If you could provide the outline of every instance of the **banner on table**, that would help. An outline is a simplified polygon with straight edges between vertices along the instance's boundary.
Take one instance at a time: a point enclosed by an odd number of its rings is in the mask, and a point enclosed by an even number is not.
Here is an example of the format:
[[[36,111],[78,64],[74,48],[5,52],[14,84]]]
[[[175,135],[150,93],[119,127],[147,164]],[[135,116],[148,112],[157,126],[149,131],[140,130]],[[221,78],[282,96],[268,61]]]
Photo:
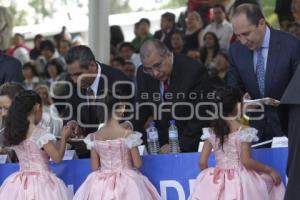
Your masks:
[[[198,163],[199,153],[183,153],[181,154],[169,154],[154,156],[143,156],[143,166],[141,169],[142,173],[149,178],[149,179],[154,185],[165,200],[186,200],[193,189],[194,183],[195,180],[200,171],[198,167]],[[50,164],[54,173],[59,177],[75,192],[90,172],[90,161],[87,159],[64,161],[58,165],[54,164]],[[287,148],[275,148],[273,149],[259,149],[253,150],[253,157],[259,161],[276,169],[281,175],[285,183],[285,168],[287,157]],[[18,170],[18,164],[0,164],[0,185],[4,180],[4,179],[12,173]],[[209,159],[209,166],[215,166],[214,157],[212,154]]]

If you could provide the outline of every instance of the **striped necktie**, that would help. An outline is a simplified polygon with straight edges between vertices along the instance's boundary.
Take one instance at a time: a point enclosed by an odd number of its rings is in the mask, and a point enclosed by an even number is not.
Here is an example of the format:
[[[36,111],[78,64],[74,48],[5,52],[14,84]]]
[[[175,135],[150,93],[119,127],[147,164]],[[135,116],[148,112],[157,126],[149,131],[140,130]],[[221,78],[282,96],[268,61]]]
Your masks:
[[[264,66],[265,62],[262,52],[262,48],[263,50],[262,46],[257,52],[257,56],[256,69],[256,75],[257,81],[259,88],[260,93],[262,97],[264,97],[265,87],[265,70]]]

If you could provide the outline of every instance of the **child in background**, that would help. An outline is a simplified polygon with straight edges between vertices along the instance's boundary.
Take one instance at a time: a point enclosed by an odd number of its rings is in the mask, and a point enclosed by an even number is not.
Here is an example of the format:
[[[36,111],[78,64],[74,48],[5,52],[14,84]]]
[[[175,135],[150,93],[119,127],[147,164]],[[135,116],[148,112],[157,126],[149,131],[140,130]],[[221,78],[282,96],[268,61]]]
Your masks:
[[[223,88],[217,91],[216,97],[220,113],[219,118],[212,122],[212,128],[204,128],[201,139],[205,141],[199,162],[200,167],[202,171],[197,178],[193,192],[190,197],[190,200],[267,200],[283,200],[285,189],[277,172],[273,169],[251,158],[251,142],[258,140],[256,129],[243,125],[237,120],[241,113],[242,96],[239,90],[230,88]],[[216,161],[216,167],[208,168],[208,158],[213,147]]]
[[[0,199],[11,200],[27,200],[31,199],[56,200],[70,200],[71,198],[64,183],[51,172],[48,165],[49,155],[57,164],[61,161],[64,155],[67,140],[71,133],[71,129],[68,127],[64,127],[60,144],[58,151],[51,141],[55,141],[55,136],[44,129],[37,126],[41,120],[42,114],[42,101],[38,94],[33,91],[26,90],[19,93],[9,108],[5,126],[4,135],[5,143],[13,149],[14,149],[19,160],[20,170],[11,175],[5,180],[0,189]]]
[[[124,128],[120,125],[118,120],[123,114],[125,110],[125,106],[115,98],[114,98],[109,91],[104,100],[108,112],[107,121],[97,132],[89,134],[84,140],[87,145],[87,148],[91,150],[91,165],[93,172],[87,177],[85,181],[77,191],[73,200],[106,200],[110,199],[119,200],[156,200],[161,199],[155,188],[146,177],[141,174],[136,168],[141,167],[142,161],[137,146],[141,144],[142,142],[140,133],[134,133],[130,130]]]

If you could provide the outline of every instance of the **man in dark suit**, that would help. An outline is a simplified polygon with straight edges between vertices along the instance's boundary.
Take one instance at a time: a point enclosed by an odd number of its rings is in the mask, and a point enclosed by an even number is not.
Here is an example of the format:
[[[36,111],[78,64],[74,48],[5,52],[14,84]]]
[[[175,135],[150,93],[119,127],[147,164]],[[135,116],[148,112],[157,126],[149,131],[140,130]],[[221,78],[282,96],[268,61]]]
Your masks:
[[[233,28],[234,32],[238,39],[235,43],[231,45],[229,57],[230,65],[228,75],[228,84],[231,86],[238,86],[252,99],[257,99],[267,97],[280,100],[283,93],[296,69],[300,59],[300,45],[299,40],[287,33],[270,28],[267,24],[261,11],[257,5],[251,4],[242,4],[235,9],[232,19]],[[275,136],[279,136],[283,135],[280,125],[277,109],[278,104],[264,105],[264,117],[260,120],[251,120],[254,114],[250,115],[250,124],[259,130],[260,142],[270,140]]]
[[[137,88],[138,88],[136,100],[136,118],[133,122],[136,131],[145,132],[146,121],[153,118],[156,123],[156,128],[158,129],[161,152],[165,153],[168,152],[168,134],[169,120],[176,120],[176,124],[179,134],[179,142],[181,151],[186,152],[197,151],[198,146],[203,127],[208,125],[206,121],[197,119],[194,110],[196,110],[196,104],[206,100],[207,96],[207,83],[208,77],[207,70],[198,62],[183,55],[175,54],[171,53],[163,43],[155,39],[144,42],[140,50],[141,60],[143,64],[137,71]],[[199,106],[198,112],[199,116],[204,116],[204,106]],[[144,142],[146,139],[146,134],[144,134]]]
[[[167,12],[163,14],[162,13],[161,20],[161,30],[155,32],[154,34],[154,38],[159,40],[163,42],[169,49],[170,50],[172,50],[171,41],[171,37],[174,32],[175,30],[176,32],[175,21],[175,16],[173,13]]]
[[[113,94],[122,96],[125,102],[130,102],[132,103],[134,95],[132,86],[133,84],[125,74],[118,70],[96,61],[95,57],[89,47],[81,45],[71,48],[66,56],[66,61],[68,68],[69,79],[73,87],[70,99],[66,101],[72,105],[71,111],[69,108],[65,114],[66,117],[70,113],[73,121],[67,122],[74,128],[75,134],[81,135],[80,134],[86,135],[97,130],[99,125],[107,120],[107,116],[105,112],[105,105],[101,104],[102,100],[106,95],[108,90],[113,92]]]
[[[6,82],[17,82],[21,83],[23,79],[22,68],[20,61],[15,58],[8,56],[4,54],[0,51],[0,85],[1,85]]]
[[[287,133],[288,141],[288,158],[287,163],[286,172],[288,179],[287,187],[286,189],[285,200],[298,200],[300,195],[300,143],[300,98],[300,69],[299,66],[283,95],[281,101],[279,108],[279,114],[283,131]]]

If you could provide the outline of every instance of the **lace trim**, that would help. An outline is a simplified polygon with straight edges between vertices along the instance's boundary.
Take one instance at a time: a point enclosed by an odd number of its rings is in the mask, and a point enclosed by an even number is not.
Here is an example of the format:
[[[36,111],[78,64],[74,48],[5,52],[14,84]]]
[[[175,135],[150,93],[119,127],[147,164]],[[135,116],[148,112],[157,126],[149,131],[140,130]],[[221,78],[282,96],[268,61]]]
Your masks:
[[[54,135],[49,133],[44,133],[46,134],[43,134],[39,137],[37,138],[36,143],[39,148],[41,148],[50,141],[56,141],[56,139]]]
[[[211,129],[209,128],[202,128],[203,133],[201,137],[201,140],[206,140],[210,138],[211,136]]]
[[[141,145],[143,142],[144,141],[140,138],[142,138],[142,134],[140,132],[136,132],[136,131],[134,132],[128,136],[125,140],[125,143],[129,149],[130,149],[137,146]]]
[[[257,135],[258,132],[257,129],[250,127],[248,128],[246,128],[240,132],[241,134],[240,133],[240,138],[242,142],[257,142],[259,139]]]
[[[90,150],[94,147],[94,141],[92,141],[91,134],[87,135],[84,139],[85,140],[83,140],[86,145],[87,149]]]

